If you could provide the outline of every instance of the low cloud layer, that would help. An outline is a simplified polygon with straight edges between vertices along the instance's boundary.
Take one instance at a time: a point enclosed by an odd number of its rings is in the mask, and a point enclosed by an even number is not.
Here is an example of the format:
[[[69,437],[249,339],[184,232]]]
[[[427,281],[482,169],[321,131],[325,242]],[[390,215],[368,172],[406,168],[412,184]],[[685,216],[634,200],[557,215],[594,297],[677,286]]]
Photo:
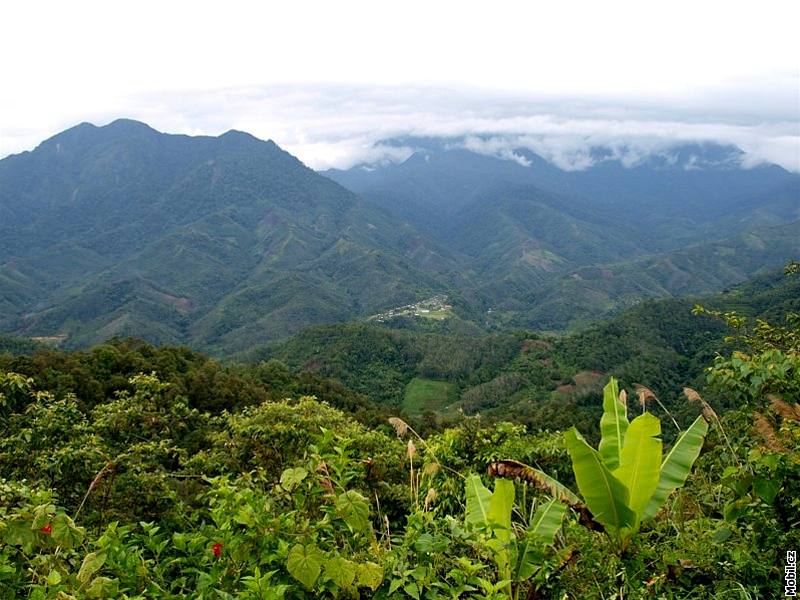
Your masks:
[[[800,171],[800,121],[794,80],[708,91],[688,97],[588,98],[526,95],[463,88],[315,85],[237,87],[219,90],[150,94],[119,99],[113,110],[75,111],[74,120],[30,128],[4,127],[0,150],[3,155],[29,149],[59,129],[87,119],[99,124],[121,117],[137,118],[165,132],[215,135],[230,129],[240,129],[265,139],[270,138],[315,169],[346,168],[356,164],[404,160],[412,149],[380,141],[403,136],[429,136],[457,138],[468,148],[526,164],[526,159],[513,151],[525,147],[564,169],[585,169],[593,163],[591,147],[604,147],[625,164],[632,165],[653,153],[660,153],[680,143],[708,141],[738,146],[744,153],[743,166],[772,162],[794,171]],[[751,91],[762,89],[774,90],[769,95]]]

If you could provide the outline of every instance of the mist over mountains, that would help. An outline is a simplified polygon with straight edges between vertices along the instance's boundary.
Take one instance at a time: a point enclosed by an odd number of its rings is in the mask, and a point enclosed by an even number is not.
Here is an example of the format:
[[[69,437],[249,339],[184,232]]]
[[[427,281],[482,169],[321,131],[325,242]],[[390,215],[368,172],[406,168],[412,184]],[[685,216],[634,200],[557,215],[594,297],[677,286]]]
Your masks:
[[[120,120],[103,127],[83,123],[49,139],[34,150],[0,160],[0,331],[56,339],[69,346],[87,345],[117,335],[137,335],[155,342],[186,343],[215,352],[236,351],[289,335],[306,325],[356,319],[444,292],[452,299],[457,320],[481,329],[514,326],[557,330],[589,322],[645,298],[716,291],[800,253],[800,177],[772,164],[743,169],[737,148],[713,145],[688,145],[626,165],[608,149],[594,148],[593,167],[566,172],[525,148],[502,157],[444,139],[404,139],[385,142],[416,148],[406,160],[396,164],[360,165],[348,170],[316,173],[274,144],[234,130],[218,137],[167,135],[136,121]]]

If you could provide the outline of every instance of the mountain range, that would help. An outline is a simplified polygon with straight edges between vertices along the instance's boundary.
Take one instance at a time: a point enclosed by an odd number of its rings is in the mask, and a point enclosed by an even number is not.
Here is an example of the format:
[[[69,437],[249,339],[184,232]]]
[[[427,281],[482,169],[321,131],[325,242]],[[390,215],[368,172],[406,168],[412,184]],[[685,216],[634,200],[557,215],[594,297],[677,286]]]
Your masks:
[[[103,127],[81,124],[46,141],[33,151],[0,160],[0,289],[2,296],[0,325],[5,331],[38,336],[67,336],[68,344],[87,344],[113,336],[136,335],[160,342],[188,342],[207,348],[236,348],[257,340],[287,335],[300,326],[313,322],[341,320],[436,291],[455,266],[414,230],[307,167],[275,145],[234,130],[216,138],[166,135],[137,122],[122,120]]]
[[[716,291],[800,254],[800,177],[771,164],[744,170],[737,148],[693,144],[628,167],[597,150],[597,164],[583,171],[564,171],[522,148],[509,160],[459,147],[452,140],[406,139],[388,142],[415,145],[416,151],[400,164],[360,165],[346,171],[315,172],[273,143],[234,130],[217,137],[163,134],[137,121],[119,120],[102,127],[84,123],[48,139],[32,151],[0,159],[0,331],[81,347],[114,336],[136,335],[158,343],[185,343],[216,353],[238,351],[287,336],[308,325],[356,319],[440,293],[450,296],[457,317],[484,329],[514,325],[556,330],[586,323],[649,297]]]
[[[593,149],[595,164],[585,170],[565,171],[522,147],[503,157],[472,151],[467,139],[397,138],[379,144],[415,149],[402,163],[359,165],[345,171],[329,170],[324,173],[361,196],[437,238],[475,270],[478,296],[483,300],[494,324],[556,329],[584,324],[648,297],[710,293],[745,280],[750,274],[777,266],[800,251],[800,177],[774,164],[743,168],[743,153],[737,148],[707,143],[683,145],[628,166],[601,148]]]

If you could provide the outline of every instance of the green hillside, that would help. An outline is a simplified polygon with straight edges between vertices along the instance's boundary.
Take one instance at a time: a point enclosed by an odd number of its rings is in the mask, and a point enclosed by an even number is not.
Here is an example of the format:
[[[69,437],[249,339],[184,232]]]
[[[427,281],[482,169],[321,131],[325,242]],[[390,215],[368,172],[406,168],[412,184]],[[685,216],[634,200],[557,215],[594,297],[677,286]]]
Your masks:
[[[115,337],[134,336],[159,344],[186,344],[218,356],[245,355],[252,349],[288,338],[307,326],[358,320],[435,296],[446,297],[451,308],[427,325],[404,319],[409,329],[462,336],[513,329],[544,331],[576,330],[648,299],[714,293],[776,267],[800,253],[798,177],[774,166],[744,170],[721,158],[735,153],[732,148],[686,147],[682,161],[705,157],[702,172],[659,160],[630,168],[604,162],[584,173],[565,173],[531,154],[529,167],[463,150],[434,149],[402,164],[366,172],[330,173],[357,190],[366,180],[365,200],[312,170],[274,144],[234,130],[218,137],[166,135],[136,121],[120,120],[100,128],[85,122],[44,142],[33,151],[0,159],[0,332],[58,342],[65,348],[81,348]],[[398,195],[381,196],[390,186]]]
[[[67,347],[86,345],[115,336],[135,335],[160,343],[184,342],[212,350],[236,350],[288,335],[307,324],[343,320],[435,294],[460,279],[452,262],[423,237],[305,166],[275,145],[235,131],[216,138],[165,135],[137,122],[122,120],[100,128],[85,123],[44,142],[36,150],[0,160],[0,202],[7,216],[0,226],[0,286],[3,306],[0,329],[29,336],[65,335]]]
[[[683,386],[701,385],[704,367],[723,349],[724,323],[691,313],[696,301],[708,307],[779,322],[787,312],[800,311],[800,280],[772,272],[722,293],[703,297],[646,301],[592,327],[567,335],[544,335],[522,330],[480,336],[418,331],[357,323],[308,328],[278,346],[251,353],[251,358],[275,357],[298,369],[333,378],[385,405],[408,408],[408,389],[428,380],[453,383],[459,403],[445,402],[440,394],[430,408],[449,406],[438,415],[445,421],[454,416],[453,408],[458,405],[468,414],[481,413],[490,418],[518,420],[537,428],[562,427],[568,422],[592,423],[596,415],[598,396],[604,376],[612,375],[630,383],[644,382],[670,406],[674,405]]]
[[[318,360],[330,351],[340,366],[368,363],[375,344],[400,372],[409,356],[418,374],[404,387],[409,409],[446,398],[471,372],[447,382],[443,376],[478,358],[485,381],[467,389],[460,402],[493,411],[498,420],[460,416],[443,429],[430,411],[413,421],[307,369],[296,373],[278,361],[224,366],[193,350],[121,340],[76,352],[18,347],[0,355],[0,497],[0,597],[90,600],[101,598],[296,600],[313,597],[507,600],[517,598],[773,598],[783,595],[786,553],[800,542],[798,466],[800,455],[800,333],[798,281],[773,275],[704,301],[710,305],[773,318],[773,325],[746,326],[713,362],[703,363],[703,353],[719,344],[719,321],[688,317],[677,301],[651,301],[581,335],[546,339],[514,334],[447,345],[431,335],[351,325],[344,335],[327,327],[303,338]],[[536,372],[545,372],[557,360],[624,372],[622,381],[587,368],[560,382],[538,414],[523,404]],[[672,401],[659,388],[675,370],[673,356],[688,360],[685,371],[709,367],[707,380]],[[646,389],[638,397],[635,382],[649,385],[671,409],[669,415]],[[462,360],[438,362],[464,346]]]

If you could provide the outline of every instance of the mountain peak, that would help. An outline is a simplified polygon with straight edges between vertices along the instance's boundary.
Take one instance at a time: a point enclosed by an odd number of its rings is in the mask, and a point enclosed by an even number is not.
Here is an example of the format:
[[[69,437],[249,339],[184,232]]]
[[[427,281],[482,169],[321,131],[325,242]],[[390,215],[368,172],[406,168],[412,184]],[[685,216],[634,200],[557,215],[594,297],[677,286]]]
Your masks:
[[[266,141],[258,138],[249,133],[239,130],[231,129],[216,138],[221,142],[223,146],[232,149],[238,149],[242,150],[253,149],[259,147],[268,147],[272,149],[278,149],[278,146],[271,140]]]
[[[38,148],[45,149],[53,149],[58,153],[65,147],[83,147],[104,141],[138,137],[146,137],[159,135],[159,132],[142,122],[130,119],[117,119],[101,127],[89,122],[83,122],[61,132],[42,142]]]
[[[250,133],[239,130],[234,129],[230,129],[224,133],[219,136],[220,138],[233,139],[244,139],[261,141]]]
[[[99,128],[104,130],[125,133],[138,133],[142,132],[153,133],[159,133],[159,132],[143,122],[126,118],[119,118],[106,125]]]

